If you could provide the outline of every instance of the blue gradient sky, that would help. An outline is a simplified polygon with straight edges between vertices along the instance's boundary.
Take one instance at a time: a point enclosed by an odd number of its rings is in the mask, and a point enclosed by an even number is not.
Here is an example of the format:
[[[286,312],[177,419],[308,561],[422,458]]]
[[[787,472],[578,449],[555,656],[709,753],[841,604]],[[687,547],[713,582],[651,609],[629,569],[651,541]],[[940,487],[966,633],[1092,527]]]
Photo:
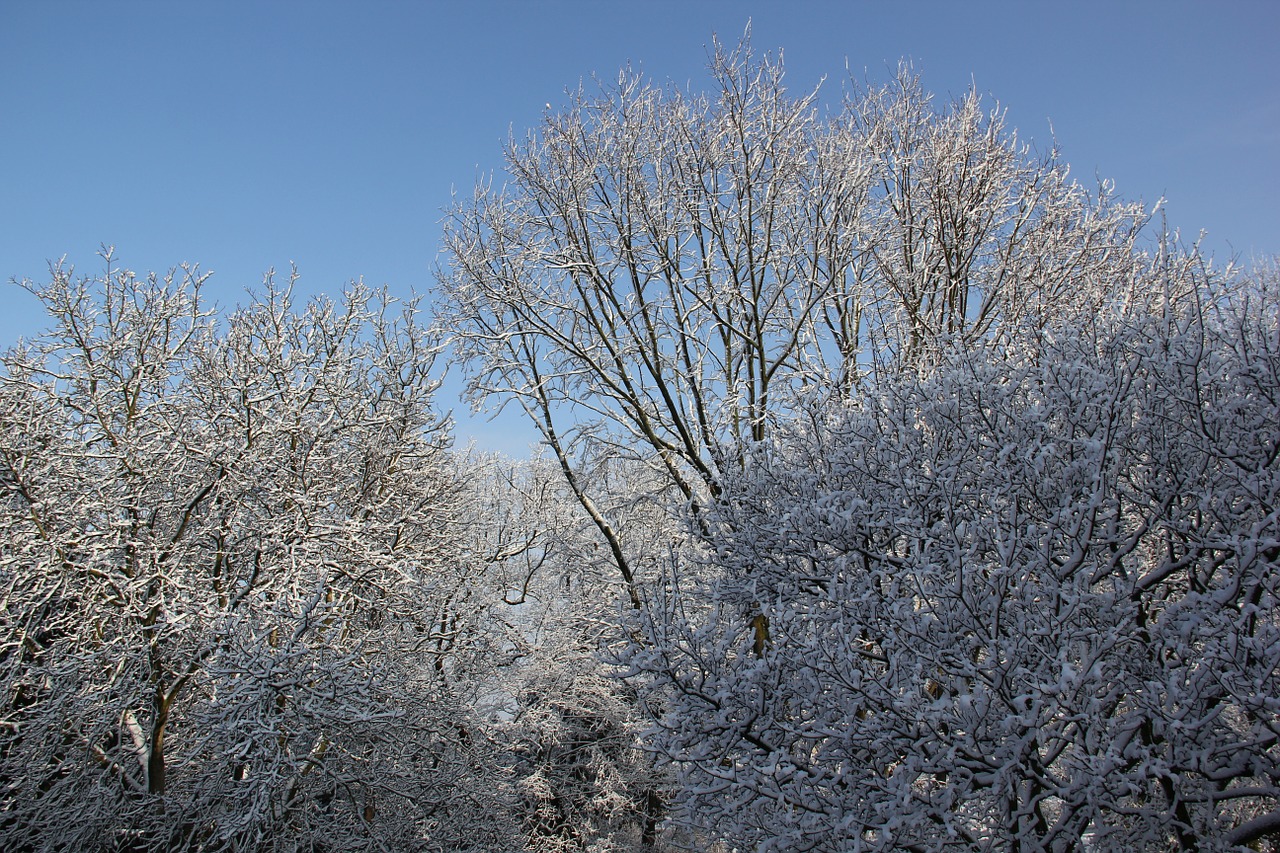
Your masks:
[[[1280,2],[842,2],[383,2],[89,2],[0,0],[0,280],[45,277],[49,261],[65,255],[82,272],[97,271],[99,243],[115,244],[120,263],[141,271],[194,260],[215,272],[209,293],[230,306],[269,269],[298,264],[305,292],[334,292],[355,276],[404,294],[431,288],[441,212],[454,188],[466,194],[479,176],[500,168],[500,146],[510,130],[521,135],[583,78],[614,75],[628,60],[655,78],[701,87],[711,35],[735,42],[750,17],[756,49],[783,49],[792,88],[805,89],[827,76],[824,92],[836,99],[847,64],[859,78],[884,81],[901,56],[913,59],[928,88],[945,98],[972,84],[999,99],[1022,135],[1047,143],[1050,119],[1067,161],[1082,180],[1110,177],[1124,198],[1167,199],[1168,222],[1188,236],[1207,230],[1207,245],[1220,257],[1280,254]],[[42,328],[45,319],[28,293],[0,284],[0,346]],[[530,435],[512,420],[493,427],[464,419],[459,433],[489,447],[522,453]],[[465,408],[446,395],[444,407]]]

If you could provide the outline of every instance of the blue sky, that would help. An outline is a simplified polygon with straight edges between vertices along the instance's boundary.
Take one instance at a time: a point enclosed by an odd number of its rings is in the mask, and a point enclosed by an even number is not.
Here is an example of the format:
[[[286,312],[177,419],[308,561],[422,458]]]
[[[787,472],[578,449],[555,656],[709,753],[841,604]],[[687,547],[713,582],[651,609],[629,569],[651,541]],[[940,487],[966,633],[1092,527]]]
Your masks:
[[[99,243],[114,244],[121,263],[142,272],[192,260],[215,272],[209,293],[231,306],[271,268],[298,264],[305,292],[334,292],[355,276],[404,294],[431,288],[441,213],[454,189],[467,194],[478,177],[501,168],[500,146],[511,130],[521,135],[583,78],[612,76],[629,61],[657,79],[701,87],[712,33],[734,42],[750,18],[757,50],[783,49],[791,87],[804,90],[827,76],[823,92],[837,98],[847,63],[859,78],[883,82],[901,57],[913,59],[927,87],[942,97],[975,86],[1001,101],[1021,135],[1047,142],[1050,119],[1066,160],[1080,179],[1111,178],[1126,198],[1167,199],[1168,222],[1188,236],[1203,230],[1218,257],[1280,254],[1280,2],[1233,2],[789,2],[570,2],[92,2],[0,0],[0,280],[46,277],[49,260],[64,256],[82,272],[97,271]],[[0,289],[0,347],[41,328],[45,321],[30,295],[5,283]],[[496,449],[521,453],[531,436],[513,419],[493,427],[463,419],[459,434]],[[446,392],[441,404],[463,411]]]

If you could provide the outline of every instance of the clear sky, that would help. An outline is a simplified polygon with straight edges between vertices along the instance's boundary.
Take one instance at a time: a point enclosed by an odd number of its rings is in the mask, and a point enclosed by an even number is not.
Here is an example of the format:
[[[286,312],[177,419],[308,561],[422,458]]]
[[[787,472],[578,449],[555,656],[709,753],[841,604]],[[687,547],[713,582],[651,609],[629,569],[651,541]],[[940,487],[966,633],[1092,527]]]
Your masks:
[[[823,91],[836,97],[847,66],[861,79],[884,82],[900,58],[912,58],[927,87],[943,98],[974,86],[1002,102],[1021,135],[1046,142],[1051,122],[1066,160],[1084,182],[1110,177],[1123,198],[1167,199],[1168,222],[1190,237],[1203,230],[1217,258],[1280,254],[1280,4],[1277,0],[985,2],[719,2],[715,0],[371,2],[95,2],[0,0],[0,280],[46,277],[49,261],[64,256],[83,273],[99,270],[98,244],[114,244],[121,263],[141,272],[191,261],[215,272],[209,293],[231,306],[269,269],[298,265],[306,292],[334,292],[355,276],[404,294],[430,290],[439,241],[439,219],[453,189],[467,194],[478,177],[501,168],[500,147],[510,131],[522,134],[584,78],[613,76],[628,61],[655,78],[701,87],[712,33],[732,43],[751,19],[755,48],[784,51],[790,85],[800,91],[828,78]],[[30,295],[5,283],[0,286],[0,347],[41,328],[45,321]],[[463,418],[459,438],[521,455],[531,435],[512,420],[492,427]],[[446,393],[442,405],[465,409]]]

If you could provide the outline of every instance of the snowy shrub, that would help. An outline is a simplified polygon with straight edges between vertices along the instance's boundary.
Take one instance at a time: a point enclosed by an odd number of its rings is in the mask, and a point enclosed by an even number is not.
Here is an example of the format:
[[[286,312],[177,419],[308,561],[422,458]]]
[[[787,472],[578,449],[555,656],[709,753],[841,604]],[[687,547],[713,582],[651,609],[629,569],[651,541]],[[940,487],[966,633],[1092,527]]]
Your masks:
[[[1216,284],[1193,256],[1155,261],[1100,309],[1064,315],[1010,338],[954,347],[926,369],[879,373],[861,396],[818,404],[757,451],[727,487],[699,566],[655,593],[627,662],[634,677],[644,677],[655,714],[650,743],[681,773],[681,814],[740,850],[1010,850],[1227,849],[1254,841],[1280,827],[1280,628],[1275,613],[1280,565],[1280,336],[1274,275]]]

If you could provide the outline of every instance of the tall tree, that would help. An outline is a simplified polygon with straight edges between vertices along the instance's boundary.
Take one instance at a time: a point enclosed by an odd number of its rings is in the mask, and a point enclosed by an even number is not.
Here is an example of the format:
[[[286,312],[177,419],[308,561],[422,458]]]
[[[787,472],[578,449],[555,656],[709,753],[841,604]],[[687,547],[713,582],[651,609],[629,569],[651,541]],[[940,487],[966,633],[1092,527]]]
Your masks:
[[[840,108],[823,118],[817,90],[795,96],[786,90],[781,58],[755,56],[746,38],[734,50],[715,44],[710,96],[659,86],[628,70],[596,92],[578,91],[564,112],[548,113],[539,131],[506,146],[507,182],[500,190],[485,183],[455,207],[446,222],[440,315],[468,379],[474,403],[522,406],[561,465],[567,481],[608,544],[638,608],[634,555],[580,472],[609,459],[626,459],[657,472],[657,484],[700,518],[752,444],[768,438],[774,418],[806,398],[852,395],[868,370],[924,363],[937,341],[1008,336],[1067,305],[1089,300],[1124,273],[1145,211],[1083,190],[1053,152],[1037,157],[973,91],[939,110],[908,66],[883,89],[852,89]]]

